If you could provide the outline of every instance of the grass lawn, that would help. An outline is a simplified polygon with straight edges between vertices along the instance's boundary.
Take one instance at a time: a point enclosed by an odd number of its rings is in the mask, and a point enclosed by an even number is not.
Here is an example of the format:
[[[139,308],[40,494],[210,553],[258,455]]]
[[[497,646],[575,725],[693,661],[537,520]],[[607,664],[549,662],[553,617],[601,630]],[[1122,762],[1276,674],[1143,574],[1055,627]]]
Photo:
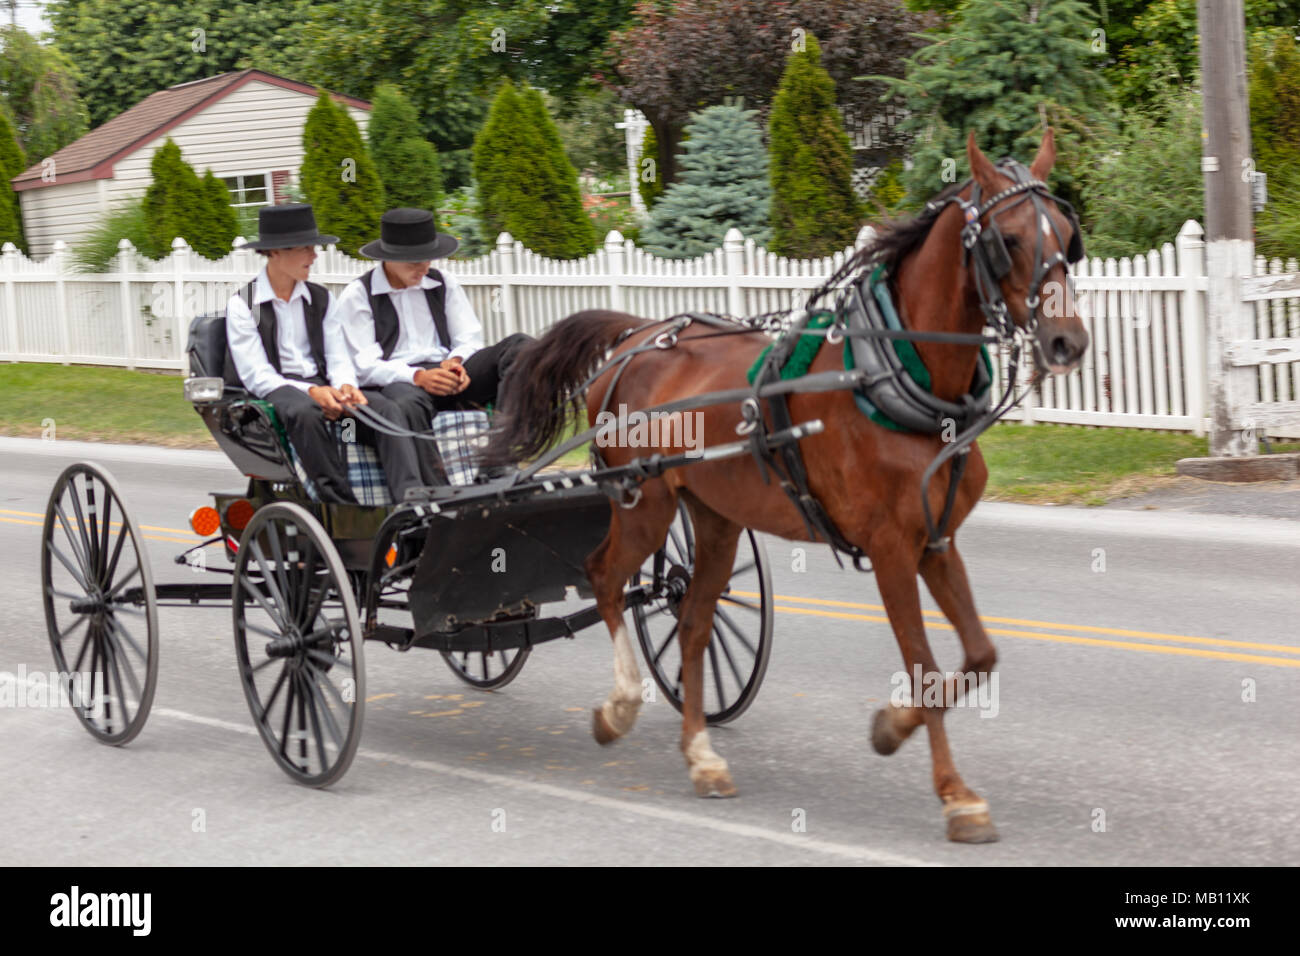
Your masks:
[[[47,419],[54,419],[55,438],[130,443],[144,443],[193,448],[217,448],[198,415],[184,398],[181,375],[87,366],[21,364],[0,364],[0,435],[42,437]]]
[[[1177,459],[1208,455],[1207,438],[1187,434],[1074,426],[1001,424],[993,427],[979,442],[991,472],[985,498],[1020,502],[1094,504],[1143,490],[1173,475]],[[46,419],[53,419],[57,438],[168,445],[173,447],[216,448],[198,416],[183,397],[181,376],[109,368],[31,364],[0,364],[0,434],[41,437]],[[580,448],[562,458],[559,466],[576,469],[587,464],[586,448]],[[1298,451],[1300,445],[1274,445],[1274,451]]]

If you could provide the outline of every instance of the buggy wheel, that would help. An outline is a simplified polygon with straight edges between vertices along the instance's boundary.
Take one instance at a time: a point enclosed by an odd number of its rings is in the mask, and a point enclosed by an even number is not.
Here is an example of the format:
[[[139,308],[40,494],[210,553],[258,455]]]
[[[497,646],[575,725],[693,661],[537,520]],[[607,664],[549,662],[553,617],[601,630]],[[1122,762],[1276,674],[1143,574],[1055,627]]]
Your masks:
[[[359,746],[365,696],[362,637],[352,585],[336,549],[317,520],[299,505],[281,502],[259,508],[246,527],[236,559],[232,594],[235,646],[243,689],[259,733],[276,762],[292,779],[307,786],[326,787],[345,774]]]
[[[716,606],[710,640],[704,659],[704,712],[709,725],[721,725],[736,719],[752,704],[765,675],[771,651],[773,626],[772,584],[764,546],[748,528],[740,536],[732,575]],[[649,602],[632,608],[638,639],[656,684],[678,711],[682,710],[681,653],[677,627],[680,604],[694,571],[695,545],[693,527],[684,505],[679,504],[679,512],[669,531],[664,545],[633,580],[634,585],[650,583],[656,592]]]
[[[76,463],[62,471],[49,497],[43,530],[41,560],[42,589],[48,634],[62,685],[80,722],[97,739],[112,746],[126,744],[141,732],[151,707],[157,680],[158,658],[157,609],[151,567],[140,528],[125,507],[119,487],[105,468],[89,463]]]
[[[442,656],[453,673],[464,682],[479,689],[498,689],[510,683],[522,669],[530,653],[531,648],[516,648],[489,652],[442,652]]]

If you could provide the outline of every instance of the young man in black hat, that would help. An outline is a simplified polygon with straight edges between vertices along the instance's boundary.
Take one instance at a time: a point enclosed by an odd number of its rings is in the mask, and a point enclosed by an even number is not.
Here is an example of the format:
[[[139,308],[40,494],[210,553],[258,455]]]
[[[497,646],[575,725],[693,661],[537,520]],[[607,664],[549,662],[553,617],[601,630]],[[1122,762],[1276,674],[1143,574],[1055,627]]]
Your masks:
[[[373,402],[376,396],[394,401],[410,429],[427,433],[438,410],[500,407],[499,393],[516,351],[532,338],[521,333],[485,348],[482,327],[463,288],[451,275],[431,267],[432,261],[449,255],[458,247],[458,239],[438,232],[431,212],[403,207],[384,213],[381,222],[381,238],[362,247],[360,255],[380,261],[378,266],[350,283],[339,296],[337,311],[346,344],[364,394]],[[428,484],[447,482],[434,441],[415,441],[422,476]]]
[[[264,207],[259,212],[259,238],[243,245],[266,256],[266,268],[228,301],[226,323],[229,351],[228,376],[255,396],[271,402],[322,501],[357,504],[347,476],[347,469],[326,423],[337,419],[355,405],[371,404],[376,413],[401,423],[397,408],[381,396],[373,403],[359,390],[328,289],[306,280],[316,257],[316,246],[337,242],[337,237],[319,234],[310,204],[290,204]],[[385,476],[394,499],[401,501],[407,488],[422,485],[412,439],[394,439],[373,432],[358,423],[358,432],[375,443],[385,467]]]

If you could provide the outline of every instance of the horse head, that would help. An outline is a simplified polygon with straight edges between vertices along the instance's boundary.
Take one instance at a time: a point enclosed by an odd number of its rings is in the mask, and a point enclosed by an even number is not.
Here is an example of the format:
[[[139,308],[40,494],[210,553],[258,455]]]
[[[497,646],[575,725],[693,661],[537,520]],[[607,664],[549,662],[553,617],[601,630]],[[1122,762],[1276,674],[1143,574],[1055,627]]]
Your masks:
[[[990,322],[1008,319],[1028,335],[1038,371],[1066,374],[1079,364],[1090,339],[1081,319],[1068,265],[1083,257],[1083,244],[1077,218],[1069,204],[1050,193],[1045,181],[1056,159],[1053,129],[1046,128],[1036,156],[1029,168],[1008,159],[994,165],[979,148],[972,131],[967,140],[967,154],[972,175],[971,198],[964,206],[967,222],[962,238],[972,255],[972,279]]]

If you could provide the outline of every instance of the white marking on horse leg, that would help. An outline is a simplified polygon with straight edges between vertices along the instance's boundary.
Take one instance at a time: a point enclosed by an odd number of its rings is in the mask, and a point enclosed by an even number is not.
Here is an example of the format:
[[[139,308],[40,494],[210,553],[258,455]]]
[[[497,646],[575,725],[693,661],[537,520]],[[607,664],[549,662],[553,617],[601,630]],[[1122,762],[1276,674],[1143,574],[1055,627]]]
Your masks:
[[[637,660],[625,625],[621,622],[613,638],[615,657],[614,663],[615,675],[615,686],[602,706],[602,714],[609,728],[620,737],[630,731],[636,720],[641,702],[641,681]]]
[[[699,777],[707,775],[714,776],[728,773],[727,762],[712,750],[707,730],[701,730],[692,738],[684,753],[692,782],[696,782]]]

